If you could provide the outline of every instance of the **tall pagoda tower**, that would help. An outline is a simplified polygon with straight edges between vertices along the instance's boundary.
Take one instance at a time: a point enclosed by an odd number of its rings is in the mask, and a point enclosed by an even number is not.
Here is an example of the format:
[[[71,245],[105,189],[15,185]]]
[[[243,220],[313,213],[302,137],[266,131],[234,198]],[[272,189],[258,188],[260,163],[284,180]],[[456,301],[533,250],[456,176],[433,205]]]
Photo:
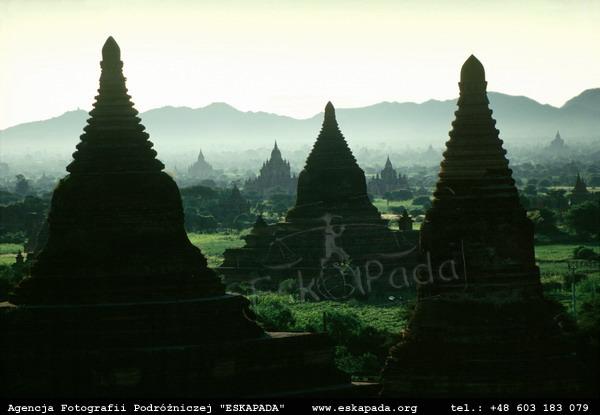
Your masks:
[[[368,198],[364,172],[359,166],[338,126],[333,105],[329,102],[326,106],[321,130],[299,176],[296,203],[287,213],[285,222],[277,223],[253,232],[252,241],[241,248],[225,250],[223,263],[219,269],[228,282],[247,281],[259,276],[271,278],[274,289],[282,279],[301,279],[304,283],[317,285],[326,280],[337,287],[322,287],[320,293],[311,294],[312,299],[343,298],[352,295],[369,295],[363,280],[367,272],[364,265],[370,262],[380,264],[382,273],[391,272],[393,267],[407,263],[415,258],[402,254],[416,244],[416,240],[408,240],[409,236],[402,235],[389,229],[387,220],[382,219],[380,213]],[[349,264],[354,275],[341,275],[340,267]],[[381,283],[387,278],[382,276]]]
[[[431,280],[424,279],[418,287],[418,298],[415,311],[401,342],[393,348],[383,374],[385,396],[421,397],[510,397],[568,396],[578,391],[577,363],[573,357],[571,344],[553,319],[560,311],[543,297],[538,268],[534,258],[533,227],[519,201],[518,194],[488,101],[484,68],[477,58],[470,56],[461,69],[458,108],[442,163],[432,205],[421,228],[420,250],[423,261],[430,261],[434,274]]]
[[[184,219],[179,191],[174,181],[166,174],[127,94],[119,46],[110,36],[103,47],[99,93],[68,171],[54,192],[48,219],[48,239],[35,260],[29,277],[20,283],[10,303],[0,303],[0,357],[1,389],[6,396],[45,397],[151,396],[182,397],[254,396],[320,394],[342,395],[354,389],[348,378],[334,367],[334,348],[324,335],[303,333],[266,333],[255,322],[247,298],[226,294],[223,285],[211,269],[201,251],[190,243],[184,230]]]

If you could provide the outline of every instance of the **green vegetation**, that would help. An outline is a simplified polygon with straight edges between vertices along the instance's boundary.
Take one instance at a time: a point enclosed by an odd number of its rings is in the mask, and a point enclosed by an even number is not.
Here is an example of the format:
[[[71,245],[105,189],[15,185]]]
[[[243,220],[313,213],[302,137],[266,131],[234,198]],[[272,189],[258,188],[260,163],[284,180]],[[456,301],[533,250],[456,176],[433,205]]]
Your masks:
[[[23,245],[19,244],[11,243],[0,243],[0,265],[10,265],[14,263],[16,254],[20,251],[23,252]]]
[[[375,206],[382,214],[393,213],[392,208],[398,208],[405,207],[409,212],[413,209],[420,208],[420,206],[413,206],[412,199],[408,200],[400,201],[396,201],[390,200],[390,201],[383,199],[374,199],[372,202]]]
[[[216,267],[220,265],[223,259],[223,252],[228,248],[238,248],[244,246],[244,241],[241,237],[249,232],[247,230],[240,232],[230,232],[208,233],[189,233],[188,236],[190,240],[195,246],[199,247],[207,259],[209,267]]]
[[[552,244],[536,245],[535,252],[536,259],[540,262],[551,261],[555,262],[558,261],[565,261],[573,258],[574,249],[580,246],[584,246],[588,248],[595,249],[596,252],[600,252],[600,247],[589,244],[572,244]]]
[[[267,331],[327,332],[336,344],[336,363],[339,368],[353,375],[355,379],[377,378],[387,355],[390,347],[398,341],[400,332],[405,328],[411,308],[411,304],[375,304],[353,300],[345,302],[325,301],[314,303],[300,302],[292,296],[273,293],[260,293],[250,297],[259,322]]]

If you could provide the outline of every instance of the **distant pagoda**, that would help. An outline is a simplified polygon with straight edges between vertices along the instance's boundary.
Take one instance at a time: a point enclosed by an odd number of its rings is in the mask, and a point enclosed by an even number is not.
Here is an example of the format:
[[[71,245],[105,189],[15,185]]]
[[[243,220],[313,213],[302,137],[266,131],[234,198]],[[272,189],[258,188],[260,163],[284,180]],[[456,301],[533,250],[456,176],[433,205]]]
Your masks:
[[[241,296],[225,294],[223,285],[207,264],[205,257],[187,238],[179,190],[174,181],[166,174],[127,94],[118,44],[110,36],[103,47],[99,93],[68,171],[54,192],[48,220],[48,239],[35,259],[30,276],[19,285],[10,303],[0,303],[0,357],[1,389],[6,396],[19,397],[213,397],[329,394],[342,395],[354,389],[348,377],[334,368],[334,349],[325,335],[301,333],[265,333],[253,319],[248,300]]]
[[[409,188],[408,180],[406,176],[398,173],[394,168],[388,156],[383,170],[374,178],[369,181],[368,186],[369,193],[376,196],[383,196],[387,193],[399,190],[408,190]]]
[[[581,203],[590,200],[590,196],[591,194],[587,188],[586,183],[579,173],[577,173],[575,184],[572,190],[569,198],[570,200],[570,204],[573,205]]]
[[[215,173],[211,164],[206,161],[202,151],[200,149],[197,159],[188,169],[188,176],[191,178],[201,180],[209,179],[213,177]]]
[[[242,248],[225,250],[224,261],[219,271],[224,274],[227,282],[250,281],[256,278],[271,279],[274,289],[282,279],[292,278],[305,283],[315,280],[317,286],[326,280],[332,284],[341,284],[347,291],[321,286],[321,293],[332,294],[328,298],[363,293],[360,279],[365,277],[364,265],[370,261],[381,263],[383,268],[410,260],[400,254],[417,241],[409,235],[402,235],[389,229],[388,224],[368,198],[364,172],[358,165],[338,126],[333,105],[329,102],[325,109],[323,125],[304,168],[299,175],[296,205],[287,213],[285,222],[266,226],[259,220]],[[354,275],[336,279],[342,268]]]
[[[401,342],[393,348],[383,373],[384,385],[383,395],[389,397],[543,397],[571,396],[581,388],[577,378],[578,365],[573,356],[573,348],[554,319],[560,310],[543,297],[538,268],[534,259],[533,227],[520,203],[519,198],[492,113],[488,105],[484,67],[475,57],[471,55],[461,69],[460,94],[456,116],[441,166],[432,207],[427,213],[421,229],[420,249],[422,258],[434,271],[432,280],[424,279],[418,287],[418,296],[415,311]]]
[[[557,131],[554,139],[553,139],[548,147],[549,150],[556,151],[564,150],[566,146],[564,141],[561,136],[559,131]]]
[[[280,149],[279,149],[276,140],[270,158],[264,162],[260,170],[259,176],[253,179],[248,179],[243,187],[246,192],[254,192],[262,196],[266,196],[277,193],[291,194],[295,192],[297,180],[295,176],[291,174],[290,165],[288,161],[283,159]]]

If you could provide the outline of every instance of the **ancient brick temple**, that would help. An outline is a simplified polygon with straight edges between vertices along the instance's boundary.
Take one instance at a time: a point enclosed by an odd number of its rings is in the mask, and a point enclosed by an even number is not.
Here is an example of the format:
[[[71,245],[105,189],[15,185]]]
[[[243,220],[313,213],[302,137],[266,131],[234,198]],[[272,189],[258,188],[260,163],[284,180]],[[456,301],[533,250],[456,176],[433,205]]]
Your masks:
[[[425,280],[418,288],[418,299],[415,311],[401,342],[393,348],[383,373],[384,381],[383,395],[391,397],[507,397],[572,396],[579,388],[576,373],[578,366],[572,352],[572,345],[555,320],[560,310],[543,297],[538,268],[534,258],[533,227],[521,205],[506,155],[488,105],[484,67],[473,55],[463,65],[460,77],[460,94],[456,116],[441,166],[432,206],[421,228],[420,250],[424,261],[428,257],[435,271],[443,264],[455,264],[454,273],[435,273],[432,281]]]
[[[280,280],[292,278],[305,285],[311,285],[311,291],[306,294],[313,298],[343,298],[354,295],[365,295],[377,284],[384,284],[395,266],[415,260],[406,252],[415,246],[416,240],[407,240],[408,236],[390,230],[386,220],[382,219],[380,213],[368,198],[364,172],[359,166],[338,126],[333,105],[328,103],[325,110],[322,128],[303,169],[299,175],[296,204],[287,214],[285,222],[265,226],[264,222],[258,221],[252,232],[246,239],[247,244],[241,248],[227,250],[224,255],[225,259],[219,270],[224,274],[227,282],[260,280],[264,285],[270,280],[275,288]],[[378,274],[381,278],[366,282]]]
[[[276,141],[271,152],[270,158],[264,162],[259,172],[259,176],[253,179],[248,179],[244,185],[244,192],[254,192],[262,196],[268,196],[276,193],[293,194],[296,189],[297,178],[291,172],[289,161],[283,159],[281,152]]]
[[[99,93],[68,171],[54,192],[48,220],[48,237],[32,268],[31,275],[19,285],[10,302],[0,304],[0,358],[1,388],[4,396],[90,396],[187,397],[306,395],[342,395],[355,387],[333,366],[333,349],[327,338],[318,334],[294,333],[265,333],[253,320],[248,300],[241,296],[225,294],[223,285],[207,264],[202,252],[190,243],[184,230],[182,207],[178,188],[173,180],[166,174],[127,94],[119,47],[112,37],[103,46]]]

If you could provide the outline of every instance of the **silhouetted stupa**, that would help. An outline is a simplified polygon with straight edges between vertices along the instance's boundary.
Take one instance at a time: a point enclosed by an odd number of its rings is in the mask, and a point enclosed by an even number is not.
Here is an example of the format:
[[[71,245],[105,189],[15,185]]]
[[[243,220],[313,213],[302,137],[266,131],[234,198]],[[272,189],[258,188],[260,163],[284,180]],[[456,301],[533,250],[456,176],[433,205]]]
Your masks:
[[[104,45],[99,94],[66,176],[54,192],[49,217],[47,242],[35,260],[30,276],[21,283],[10,303],[0,303],[0,369],[3,393],[7,396],[59,396],[63,397],[90,396],[183,396],[192,397],[289,395],[300,394],[343,394],[352,388],[348,378],[334,367],[332,346],[324,335],[300,333],[265,333],[253,319],[248,300],[241,296],[225,294],[223,286],[200,251],[190,243],[184,230],[181,199],[175,182],[166,174],[127,94],[118,45],[111,36]]]
[[[572,354],[573,349],[554,319],[559,310],[543,297],[538,268],[534,259],[533,227],[520,203],[517,190],[488,103],[484,67],[475,57],[471,55],[462,67],[458,108],[442,163],[432,205],[421,228],[420,249],[423,261],[430,259],[434,272],[432,281],[425,280],[418,287],[418,300],[414,314],[400,344],[394,347],[384,370],[384,395],[390,397],[541,397],[570,396],[579,389],[576,373],[579,368]],[[439,273],[439,267],[445,263],[446,267]]]
[[[246,181],[244,188],[244,192],[254,192],[260,195],[265,196],[277,193],[292,194],[296,189],[296,177],[292,175],[289,162],[283,159],[281,152],[276,141],[271,152],[270,159],[263,163],[258,177]]]
[[[325,280],[334,285],[339,283],[347,288],[345,295],[333,287],[323,288],[329,297],[340,298],[350,295],[363,295],[360,279],[366,277],[365,264],[371,261],[374,267],[382,265],[381,269],[408,262],[408,258],[399,255],[401,251],[409,250],[413,242],[390,230],[378,211],[368,198],[364,172],[358,165],[338,126],[333,105],[329,102],[325,109],[323,125],[304,168],[299,175],[296,205],[287,213],[285,222],[272,225],[253,236],[243,248],[225,250],[223,264],[219,269],[226,277],[226,281],[247,281],[259,277],[272,277],[273,284],[288,278],[300,279],[308,285],[312,281],[317,281],[316,285]],[[345,277],[339,275],[345,264],[350,266]],[[387,278],[387,274],[381,278],[381,283]],[[336,275],[340,277],[336,282]]]
[[[15,304],[92,303],[117,301],[126,298],[130,300],[160,300],[168,298],[182,299],[202,295],[224,294],[223,287],[212,271],[207,269],[205,258],[198,249],[189,242],[183,226],[183,212],[178,188],[172,178],[163,171],[164,165],[159,161],[127,92],[120,57],[120,50],[113,38],[109,37],[102,50],[100,87],[87,125],[67,170],[70,174],[61,180],[54,192],[48,219],[49,237],[31,272],[32,277],[23,281],[13,298]]]

